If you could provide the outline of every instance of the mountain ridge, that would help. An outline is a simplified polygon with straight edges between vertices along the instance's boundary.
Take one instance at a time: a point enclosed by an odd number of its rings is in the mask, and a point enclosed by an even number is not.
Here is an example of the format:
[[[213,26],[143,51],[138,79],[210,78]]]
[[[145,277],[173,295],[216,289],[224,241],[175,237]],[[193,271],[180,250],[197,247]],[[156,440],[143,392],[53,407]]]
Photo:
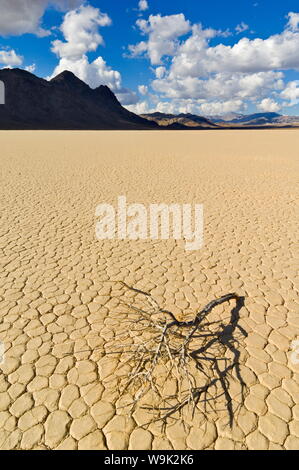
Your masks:
[[[158,126],[124,108],[110,89],[104,84],[95,89],[91,88],[71,72],[65,71],[48,81],[24,70],[15,68],[16,69],[0,69],[0,80],[5,84],[5,104],[0,106],[0,129],[63,130],[139,130],[156,129]]]
[[[183,125],[185,129],[195,128],[212,128],[216,129],[235,128],[252,128],[256,127],[260,128],[272,126],[273,127],[280,127],[287,126],[291,124],[299,124],[299,116],[286,116],[273,112],[255,113],[247,115],[234,113],[222,116],[218,115],[215,116],[211,115],[204,116],[192,114],[190,113],[170,114],[158,112],[140,115],[146,119],[153,120],[158,123],[160,127],[172,125],[174,123]]]
[[[25,70],[16,68],[12,69],[5,68],[0,70],[0,80],[5,84],[5,104],[0,104],[0,129],[13,130],[31,129],[36,130],[152,130],[192,130],[260,128],[291,127],[299,126],[299,117],[293,116],[284,116],[277,113],[256,113],[248,115],[233,113],[221,116],[202,116],[190,113],[169,114],[159,112],[137,115],[122,106],[113,92],[105,84],[93,89],[71,72],[66,70],[49,80],[40,78]]]
[[[153,112],[155,113],[141,114],[141,116],[151,121],[156,122],[160,126],[167,127],[176,125],[176,127],[182,126],[188,128],[195,128],[193,129],[202,128],[218,128],[217,124],[214,123],[205,117],[189,113],[181,113],[176,115],[158,112]]]
[[[278,113],[272,112],[262,112],[260,113],[254,113],[246,115],[244,114],[231,113],[228,117],[226,115],[222,116],[209,116],[209,119],[216,123],[235,124],[261,125],[266,124],[275,124],[293,122],[299,121],[299,117],[283,115]]]

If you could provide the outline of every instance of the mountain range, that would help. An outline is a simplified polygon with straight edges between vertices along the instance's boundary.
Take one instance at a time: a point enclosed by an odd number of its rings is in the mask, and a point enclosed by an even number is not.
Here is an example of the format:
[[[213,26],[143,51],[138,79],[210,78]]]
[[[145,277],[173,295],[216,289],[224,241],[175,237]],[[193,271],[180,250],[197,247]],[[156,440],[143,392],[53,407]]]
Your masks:
[[[143,117],[151,121],[155,122],[161,126],[170,126],[180,128],[190,127],[193,128],[218,128],[217,124],[211,120],[205,117],[189,113],[183,114],[185,113],[178,114],[178,115],[156,112],[154,113],[140,115]]]
[[[227,129],[289,127],[299,126],[299,117],[293,116],[283,116],[277,113],[266,112],[247,115],[234,113],[218,116],[199,116],[191,113],[169,114],[157,112],[139,116],[131,112],[122,106],[112,91],[106,86],[102,85],[97,88],[93,89],[69,71],[65,71],[48,81],[22,69],[0,69],[0,79],[5,85],[5,104],[0,104],[0,129],[33,129],[98,130],[188,130],[205,129]]]
[[[272,112],[256,113],[248,115],[234,113],[230,113],[226,115],[210,116],[200,116],[188,113],[186,114],[176,114],[178,115],[155,112],[156,113],[144,114],[141,116],[162,126],[168,126],[176,124],[178,128],[191,129],[206,128],[219,129],[230,128],[234,129],[243,128],[268,127],[290,127],[298,125],[299,127],[299,116],[285,116]]]
[[[248,115],[233,113],[223,116],[210,116],[209,118],[212,122],[220,124],[221,123],[235,124],[250,125],[256,125],[279,124],[287,124],[293,122],[299,122],[299,116],[284,116],[280,114],[273,112],[265,112],[263,113],[256,113]]]
[[[108,87],[102,85],[95,89],[91,89],[88,85],[75,76],[72,72],[65,71],[49,81],[37,77],[32,73],[19,69],[1,69],[0,74],[0,80],[5,84],[5,104],[0,106],[0,129],[75,129],[79,130],[118,129],[128,130],[133,129],[153,129],[158,128],[157,124],[149,121],[123,108],[116,97]]]

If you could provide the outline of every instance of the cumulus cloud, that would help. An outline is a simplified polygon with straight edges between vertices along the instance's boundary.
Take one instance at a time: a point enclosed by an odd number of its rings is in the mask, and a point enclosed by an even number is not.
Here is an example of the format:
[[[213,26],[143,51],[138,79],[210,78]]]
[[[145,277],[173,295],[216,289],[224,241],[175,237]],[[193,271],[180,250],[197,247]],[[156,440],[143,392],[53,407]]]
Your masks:
[[[249,29],[249,27],[246,23],[242,22],[236,26],[235,31],[238,33],[236,34],[240,34],[244,32]]]
[[[155,72],[156,78],[161,79],[165,76],[167,69],[165,67],[161,66],[155,69]]]
[[[200,101],[191,99],[185,100],[175,99],[177,100],[172,100],[171,102],[163,101],[158,102],[156,106],[157,110],[158,111],[162,113],[178,114],[182,113],[187,114],[185,113],[190,113],[199,114],[200,112]]]
[[[288,15],[289,20],[287,25],[290,30],[294,31],[298,31],[299,19],[299,13],[290,12]]]
[[[152,82],[152,86],[155,91],[163,94],[166,98],[195,99],[213,99],[216,95],[218,99],[229,100],[233,97],[237,99],[257,99],[273,90],[282,90],[284,85],[282,80],[283,74],[280,72],[261,72],[252,74],[221,72],[223,73],[213,74],[210,78],[202,79],[195,77],[186,77],[182,78],[170,73],[161,79],[157,79]]]
[[[84,54],[90,51],[96,51],[99,45],[104,43],[102,36],[99,33],[99,27],[109,26],[111,24],[111,20],[107,14],[103,14],[100,10],[90,6],[83,6],[76,10],[72,10],[66,14],[62,25],[60,29],[66,41],[56,40],[52,42],[52,51],[62,58],[74,61],[79,60],[82,56]]]
[[[197,100],[189,99],[185,100],[177,99],[170,101],[163,101],[151,102],[151,104],[147,101],[143,101],[131,106],[126,106],[129,110],[138,114],[143,114],[157,112],[172,114],[189,113],[196,114],[211,115],[232,112],[242,112],[246,110],[246,105],[240,100],[214,101],[208,103],[202,102],[205,100]]]
[[[141,114],[145,114],[150,113],[156,111],[156,108],[152,109],[150,107],[147,101],[141,101],[135,104],[126,106],[126,108],[130,111],[140,115]]]
[[[228,46],[221,44],[211,47],[204,34],[205,31],[199,27],[195,27],[192,34],[186,41],[182,43],[173,59],[172,70],[181,76],[203,76],[210,73],[225,72],[240,72],[251,73],[263,71],[295,69],[299,69],[299,57],[298,53],[299,41],[299,32],[291,31],[287,29],[280,34],[273,35],[266,39],[255,38],[251,40],[245,37],[232,46]]]
[[[138,4],[138,7],[139,11],[145,11],[149,9],[148,1],[146,0],[140,0]]]
[[[0,64],[9,67],[17,66],[21,65],[23,61],[23,57],[19,55],[12,49],[13,50],[0,50]]]
[[[34,73],[36,69],[36,64],[32,64],[32,65],[27,66],[26,65],[25,70],[31,73]]]
[[[288,83],[285,89],[280,94],[281,98],[286,100],[288,101],[284,103],[284,106],[293,106],[299,103],[299,80],[295,80]]]
[[[126,106],[129,110],[138,114],[143,114],[157,112],[165,113],[169,114],[190,113],[200,113],[199,105],[198,101],[192,100],[172,100],[171,102],[167,101],[160,101],[157,97],[154,100],[154,96],[150,96],[150,99],[147,101],[141,101],[134,105]]]
[[[225,36],[226,32],[204,27],[199,24],[192,25],[182,14],[169,16],[151,15],[148,20],[138,20],[137,25],[146,39],[129,48],[133,56],[145,55],[149,58],[151,65],[156,66],[154,70],[155,77],[150,85],[160,98],[161,107],[169,107],[172,102],[175,109],[184,107],[182,102],[187,103],[186,107],[204,112],[210,111],[218,114],[243,109],[249,101],[258,106],[260,110],[278,110],[282,106],[276,99],[287,99],[287,93],[297,94],[295,85],[287,89],[284,80],[284,70],[299,70],[299,13],[288,14],[288,21],[283,31],[264,39],[259,38],[251,39],[244,37],[231,45],[218,44],[211,46],[211,38]],[[246,31],[249,27],[243,22],[236,27],[237,34]],[[281,93],[286,88],[286,97]]]
[[[103,84],[109,86],[117,96],[122,104],[129,104],[136,103],[139,99],[137,94],[122,86],[122,78],[120,72],[112,69],[101,56],[97,57],[94,61],[90,62],[87,54],[92,51],[96,51],[98,47],[104,43],[103,37],[100,33],[100,28],[111,25],[111,20],[107,14],[101,12],[100,9],[87,5],[71,11],[66,14],[60,29],[64,37],[64,41],[60,40],[56,40],[52,41],[52,50],[59,58],[59,62],[52,74],[52,78],[65,70],[69,70],[93,88]]]
[[[299,45],[299,32],[286,28],[282,33],[271,36],[265,39],[256,38],[254,39],[242,38],[232,46],[221,44],[212,47],[209,43],[210,39],[224,34],[221,32],[210,28],[205,30],[199,25],[192,25],[185,18],[183,14],[162,17],[161,15],[150,16],[148,20],[138,20],[137,24],[142,34],[148,36],[148,40],[129,46],[132,55],[136,56],[147,53],[152,65],[161,65],[162,58],[166,56],[172,57],[171,71],[182,77],[190,76],[197,77],[219,72],[240,72],[249,73],[274,70],[299,69],[299,56],[297,52]],[[177,39],[191,31],[193,33],[183,42]],[[292,24],[294,29],[295,21],[293,17]]]
[[[146,52],[150,60],[153,65],[159,65],[161,62],[161,58],[166,55],[174,55],[179,44],[178,39],[179,37],[184,35],[190,31],[191,27],[190,23],[183,14],[164,16],[158,15],[150,15],[149,20],[139,19],[136,23],[143,35],[148,35],[148,41],[143,41],[135,45],[130,45],[129,48],[131,56],[135,57]]]
[[[276,112],[280,111],[281,107],[281,105],[272,99],[270,98],[266,98],[262,100],[257,106],[258,109],[265,112]]]
[[[228,100],[226,101],[213,101],[205,103],[204,103],[200,106],[200,110],[202,114],[207,115],[215,115],[228,113],[233,112],[238,112],[243,111],[246,109],[246,105],[243,101],[239,100]]]
[[[41,36],[46,36],[51,33],[42,28],[42,19],[46,9],[50,6],[65,11],[78,6],[85,0],[1,0],[0,31],[0,35],[4,36],[9,35],[21,35],[27,33],[32,33]]]
[[[144,96],[148,94],[148,87],[144,85],[139,85],[138,88],[139,93]]]

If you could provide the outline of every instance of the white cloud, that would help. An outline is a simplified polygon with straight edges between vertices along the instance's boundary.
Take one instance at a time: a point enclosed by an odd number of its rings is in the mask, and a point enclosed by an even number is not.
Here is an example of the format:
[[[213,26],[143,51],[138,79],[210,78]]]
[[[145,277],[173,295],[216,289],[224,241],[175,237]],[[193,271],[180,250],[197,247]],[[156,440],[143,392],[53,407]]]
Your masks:
[[[280,111],[281,107],[281,105],[272,99],[270,98],[266,98],[262,100],[257,106],[258,109],[265,112],[276,112]]]
[[[264,71],[294,69],[299,69],[299,57],[298,53],[299,43],[299,33],[287,30],[283,31],[281,34],[273,35],[266,39],[262,39],[258,38],[251,40],[245,37],[240,40],[232,46],[228,46],[221,44],[211,47],[201,28],[195,27],[192,34],[179,48],[173,58],[172,71],[181,77],[188,76],[192,76],[197,77],[219,72],[236,72],[251,73]]]
[[[148,46],[147,42],[143,41],[141,41],[141,42],[135,45],[130,45],[129,48],[130,52],[130,56],[128,57],[136,57],[143,54],[143,53],[147,52],[148,48]]]
[[[225,101],[214,101],[205,103],[200,106],[200,110],[203,115],[215,115],[228,113],[233,112],[238,112],[243,111],[246,109],[246,105],[240,100],[229,100]]]
[[[144,85],[139,85],[138,88],[139,93],[144,96],[148,94],[148,87]]]
[[[103,44],[103,37],[98,33],[99,27],[109,26],[111,24],[111,20],[107,14],[103,14],[100,10],[91,6],[82,6],[77,10],[72,10],[66,14],[61,28],[60,28],[66,41],[56,40],[52,42],[52,51],[62,58],[72,60],[78,60],[87,52],[96,50],[100,44]]]
[[[115,93],[122,104],[127,104],[136,103],[139,99],[136,93],[122,86],[122,81],[121,74],[117,71],[112,69],[101,56],[97,57],[94,61],[90,62],[88,58],[87,53],[91,51],[96,51],[99,46],[103,44],[103,38],[99,31],[101,27],[110,26],[111,20],[108,15],[103,13],[97,8],[87,5],[67,13],[60,28],[65,40],[56,40],[52,42],[52,50],[59,58],[59,63],[53,72],[52,77],[66,70],[71,71],[78,77],[93,88],[103,84],[108,86]]]
[[[299,103],[299,80],[295,80],[288,83],[286,88],[281,92],[280,97],[288,101],[283,105],[286,106],[293,106]]]
[[[25,70],[31,73],[34,73],[36,69],[36,64],[32,64],[32,65],[27,66],[26,65]]]
[[[162,66],[155,68],[155,72],[156,78],[161,79],[164,77],[167,71],[168,70],[164,67]]]
[[[127,105],[126,108],[130,111],[140,115],[141,114],[145,114],[150,113],[155,111],[157,109],[151,109],[147,101],[142,101],[132,105]]]
[[[50,34],[50,32],[43,29],[41,24],[44,13],[48,6],[52,6],[57,9],[66,10],[77,7],[85,0],[1,0],[0,31],[0,35],[4,36],[9,35],[21,35],[27,33],[32,33],[42,37]]]
[[[147,0],[140,0],[138,4],[139,11],[145,11],[149,9],[149,6]]]
[[[236,34],[240,34],[244,32],[249,29],[249,27],[246,23],[242,22],[236,26],[235,31],[238,33]]]
[[[148,35],[148,40],[129,47],[134,57],[146,51],[153,65],[161,65],[161,59],[165,56],[173,57],[171,68],[172,72],[182,77],[187,76],[192,76],[196,77],[218,72],[241,72],[248,73],[274,70],[299,69],[299,57],[298,53],[299,43],[299,32],[286,28],[282,33],[271,36],[265,39],[256,38],[254,39],[242,38],[232,46],[220,44],[212,47],[209,43],[210,39],[224,33],[211,29],[203,29],[200,24],[191,26],[190,22],[182,14],[169,16],[151,15],[148,20],[138,20],[137,23],[143,35]],[[179,37],[191,31],[192,28],[192,34],[184,41],[178,42]],[[293,29],[299,14],[292,14],[291,20]]]
[[[178,53],[183,45],[187,43],[188,39],[184,42],[178,39],[192,31],[193,35],[196,40],[200,39],[200,44],[205,47],[209,40],[217,36],[222,37],[228,37],[232,34],[229,30],[223,31],[210,28],[202,29],[201,25],[191,25],[190,21],[185,19],[184,14],[180,14],[167,16],[163,16],[159,15],[150,15],[149,20],[139,19],[136,23],[143,35],[148,35],[148,41],[142,41],[134,45],[129,45],[129,49],[131,53],[131,57],[135,57],[147,53],[152,65],[160,65],[164,56],[176,57]]]
[[[287,25],[290,30],[294,31],[298,31],[299,19],[299,13],[290,12],[288,15],[289,20]]]
[[[152,82],[152,86],[154,90],[162,94],[167,98],[186,99],[190,98],[195,99],[213,99],[217,96],[218,99],[229,100],[232,98],[245,100],[246,99],[258,99],[273,90],[283,90],[282,72],[261,72],[252,74],[223,72],[211,75],[210,78],[204,79],[193,77],[188,77],[180,78],[170,72],[168,75],[161,79],[157,79]]]
[[[202,100],[195,100],[191,99],[185,100],[176,99],[171,101],[159,101],[151,105],[146,101],[140,102],[133,106],[126,107],[133,112],[140,114],[159,112],[169,114],[173,114],[188,113],[201,115],[224,114],[222,113],[245,111],[246,105],[240,100],[215,101],[207,103],[203,103]]]
[[[195,113],[199,114],[200,113],[199,102],[191,99],[187,99],[189,100],[174,100],[170,102],[160,101],[156,106],[158,112],[165,113],[173,114],[188,113]]]
[[[4,65],[8,67],[18,66],[22,64],[23,60],[22,56],[16,54],[16,53],[13,49],[11,50],[0,50],[0,64]]]
[[[186,105],[187,104],[183,103],[183,107],[182,109],[182,104],[180,101],[166,102],[162,102],[162,101],[157,103],[156,107],[156,111],[157,111],[161,113],[172,114],[178,114],[186,111]]]
[[[147,53],[153,65],[159,65],[161,62],[161,58],[166,55],[174,55],[179,44],[178,39],[181,36],[189,32],[191,28],[190,22],[186,20],[183,14],[169,16],[151,15],[148,20],[139,19],[136,23],[143,35],[148,35],[148,42],[143,41],[135,45],[130,45],[129,48],[132,56],[135,57],[145,52]]]
[[[183,102],[188,103],[185,107],[205,111],[209,109],[218,114],[242,109],[250,102],[258,106],[258,109],[268,109],[277,111],[282,105],[279,100],[288,98],[280,93],[286,88],[283,71],[291,69],[299,70],[299,13],[289,13],[287,26],[280,34],[276,34],[264,39],[259,38],[251,39],[245,37],[230,45],[219,44],[211,46],[211,39],[226,35],[226,33],[209,28],[205,29],[199,24],[192,25],[182,14],[163,17],[160,15],[150,16],[149,20],[139,20],[137,24],[142,34],[148,38],[130,48],[133,56],[146,54],[152,65],[159,65],[154,71],[156,77],[150,84],[160,99],[160,108],[169,107],[170,103],[164,99],[172,100],[175,109],[184,108]],[[238,33],[248,30],[248,26],[243,21],[235,28]],[[287,88],[286,94],[292,92]],[[187,38],[181,38],[187,34]]]

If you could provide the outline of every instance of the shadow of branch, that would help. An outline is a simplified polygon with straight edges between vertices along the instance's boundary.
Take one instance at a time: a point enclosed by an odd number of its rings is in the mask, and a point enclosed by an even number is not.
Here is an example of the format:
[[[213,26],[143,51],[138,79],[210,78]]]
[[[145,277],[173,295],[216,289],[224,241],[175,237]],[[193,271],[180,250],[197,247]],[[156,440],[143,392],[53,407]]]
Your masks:
[[[245,303],[245,298],[235,294],[228,294],[210,302],[189,321],[179,321],[172,312],[162,309],[150,294],[122,283],[122,285],[136,296],[142,296],[148,307],[124,301],[125,310],[122,314],[132,342],[121,346],[120,337],[125,334],[121,332],[110,344],[112,351],[116,345],[122,348],[126,356],[126,363],[130,364],[131,372],[123,377],[122,395],[131,391],[134,399],[130,405],[132,414],[138,406],[155,414],[150,422],[162,421],[165,426],[169,418],[182,419],[183,408],[192,405],[192,416],[198,408],[206,415],[211,410],[215,411],[220,397],[224,398],[230,426],[232,427],[236,411],[230,389],[232,381],[240,387],[239,409],[243,405],[247,388],[241,374],[240,361],[239,335],[244,338],[248,336],[246,331],[239,325],[240,312]],[[211,312],[218,306],[234,299],[237,303],[232,309],[228,318],[210,319]],[[176,378],[179,392],[171,394],[163,392],[167,380]],[[143,404],[143,399],[151,392],[159,403]],[[161,367],[167,371],[165,381],[161,372]]]

